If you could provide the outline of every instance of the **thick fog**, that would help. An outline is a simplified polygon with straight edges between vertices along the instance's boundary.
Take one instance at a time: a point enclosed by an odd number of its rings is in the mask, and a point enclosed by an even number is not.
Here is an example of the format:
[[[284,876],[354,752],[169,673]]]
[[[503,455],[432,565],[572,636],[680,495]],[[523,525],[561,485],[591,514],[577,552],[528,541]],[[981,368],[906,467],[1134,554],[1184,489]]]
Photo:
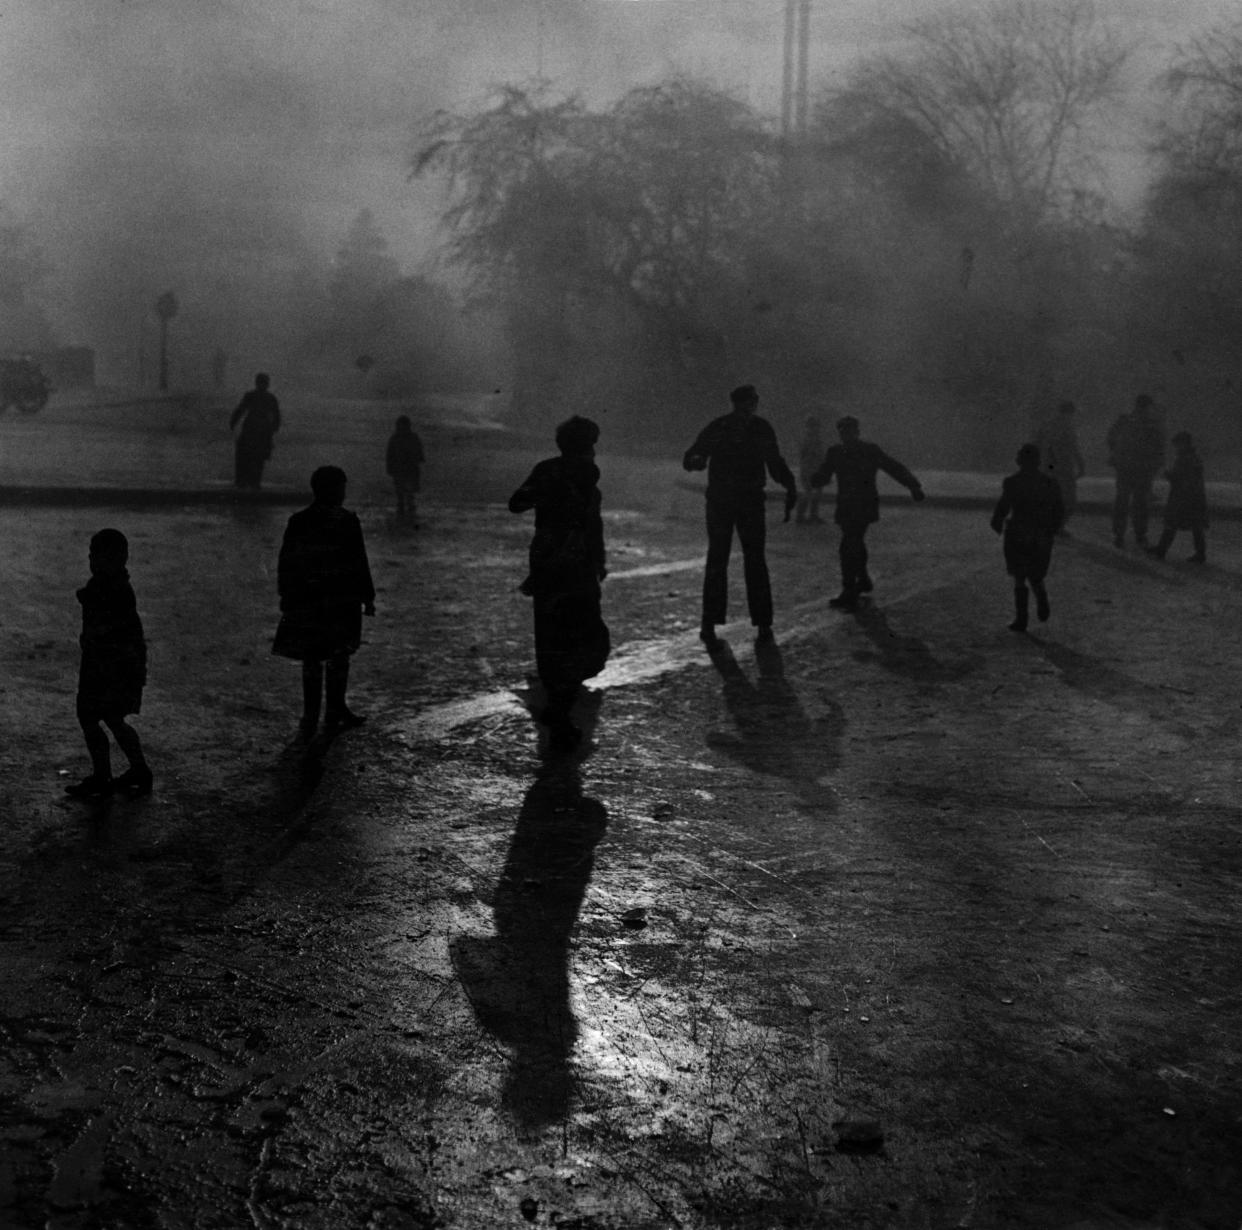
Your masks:
[[[545,78],[560,95],[579,93],[587,106],[607,107],[629,90],[680,76],[729,92],[769,121],[780,109],[784,0],[288,0],[21,0],[0,16],[0,79],[7,123],[0,135],[5,218],[42,257],[48,271],[31,296],[56,344],[93,347],[100,378],[120,384],[151,377],[157,325],[150,306],[167,289],[180,300],[175,378],[187,385],[206,381],[212,353],[223,349],[239,366],[293,364],[324,335],[322,302],[342,246],[364,212],[389,271],[428,282],[410,292],[412,319],[428,320],[461,290],[462,271],[441,261],[443,186],[434,175],[410,179],[420,123],[439,108],[469,113],[494,85]],[[1153,0],[1110,0],[1095,7],[1132,45],[1123,94],[1098,136],[1098,170],[1112,210],[1135,209],[1146,182],[1153,81],[1177,45],[1234,16],[1226,0],[1193,0],[1173,7]],[[941,10],[933,0],[848,0],[832,4],[812,3],[809,60],[812,91],[845,80],[854,64],[883,50],[899,55],[908,44],[908,23]],[[480,330],[481,371],[496,353],[486,318],[458,328],[445,379],[469,364],[470,329]],[[889,305],[874,318],[874,350],[908,334],[909,320]],[[6,348],[28,345],[28,337],[9,337]]]

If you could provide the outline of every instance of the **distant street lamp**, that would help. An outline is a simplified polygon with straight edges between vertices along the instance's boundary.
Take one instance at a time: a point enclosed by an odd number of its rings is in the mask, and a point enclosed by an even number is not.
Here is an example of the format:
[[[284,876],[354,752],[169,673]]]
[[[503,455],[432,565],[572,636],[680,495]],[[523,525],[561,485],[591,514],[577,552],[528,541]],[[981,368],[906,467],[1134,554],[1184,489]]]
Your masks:
[[[179,309],[178,300],[173,292],[169,291],[161,295],[155,302],[155,313],[160,322],[159,391],[168,391],[168,362],[167,345],[168,325],[170,320],[175,317]]]

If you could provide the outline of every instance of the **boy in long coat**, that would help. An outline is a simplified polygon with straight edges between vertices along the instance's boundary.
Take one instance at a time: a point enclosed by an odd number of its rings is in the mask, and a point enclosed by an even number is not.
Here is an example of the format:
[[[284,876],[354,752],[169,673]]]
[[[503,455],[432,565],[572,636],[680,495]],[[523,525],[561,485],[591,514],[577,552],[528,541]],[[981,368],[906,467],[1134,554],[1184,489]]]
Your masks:
[[[582,682],[602,671],[610,651],[610,634],[601,614],[601,584],[606,574],[599,474],[593,455],[600,428],[592,420],[576,415],[558,426],[555,439],[561,456],[540,461],[508,502],[511,513],[535,512],[535,533],[529,549],[529,572],[521,591],[533,599],[536,668],[548,701],[540,719],[550,728],[553,750],[568,751],[578,744],[582,732],[571,722],[571,710]]]
[[[342,507],[348,479],[337,466],[322,466],[313,473],[310,483],[315,502],[289,517],[278,558],[278,589],[282,614],[273,643],[273,653],[302,662],[303,706],[301,733],[308,738],[315,731],[326,689],[325,727],[330,730],[359,726],[366,718],[350,711],[345,702],[351,656],[361,645],[361,615],[374,616],[375,591],[358,516]]]
[[[1016,459],[1018,472],[1003,479],[1002,493],[991,518],[991,529],[1003,535],[1003,550],[1007,571],[1014,581],[1015,620],[1008,626],[1014,631],[1023,632],[1027,630],[1029,604],[1028,583],[1036,598],[1037,616],[1041,623],[1050,617],[1050,603],[1044,583],[1050,564],[1054,538],[1064,523],[1065,511],[1059,483],[1041,469],[1041,457],[1037,445],[1027,443],[1019,449]]]
[[[1191,531],[1194,550],[1190,563],[1206,563],[1206,544],[1205,531],[1208,525],[1208,513],[1202,461],[1196,451],[1190,433],[1184,431],[1176,433],[1170,440],[1176,451],[1173,466],[1164,472],[1169,484],[1169,491],[1164,510],[1164,521],[1162,535],[1156,546],[1149,549],[1149,553],[1163,560],[1178,531],[1185,530]]]

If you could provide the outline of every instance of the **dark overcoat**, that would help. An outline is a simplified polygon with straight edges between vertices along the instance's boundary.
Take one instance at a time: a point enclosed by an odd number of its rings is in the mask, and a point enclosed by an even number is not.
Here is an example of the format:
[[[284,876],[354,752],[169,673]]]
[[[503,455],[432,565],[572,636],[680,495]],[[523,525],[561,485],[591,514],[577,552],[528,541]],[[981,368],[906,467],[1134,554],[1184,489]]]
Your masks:
[[[417,492],[420,488],[421,467],[425,459],[424,450],[420,437],[413,431],[398,431],[390,437],[386,451],[386,471],[396,485],[408,491]]]
[[[1059,483],[1041,470],[1021,470],[1003,479],[1001,498],[995,507],[991,521],[993,529],[1003,529],[1003,552],[1008,574],[1040,582],[1048,573],[1055,536],[1065,521],[1065,510]]]
[[[1208,514],[1203,465],[1197,453],[1192,448],[1178,453],[1173,464],[1165,473],[1170,486],[1164,510],[1164,523],[1174,530],[1191,530],[1208,528]]]
[[[81,655],[77,697],[80,710],[97,716],[135,714],[139,712],[147,673],[147,651],[142,624],[136,608],[136,599],[126,571],[114,575],[94,575],[75,595],[82,606]]]
[[[522,588],[534,601],[536,664],[540,679],[552,690],[568,690],[602,671],[610,651],[610,634],[601,612],[601,583],[606,567],[598,468],[590,461],[557,456],[540,462],[508,501],[511,513],[535,510],[535,533],[529,549],[529,574]]]
[[[298,660],[322,660],[355,651],[360,645],[362,608],[374,601],[375,592],[360,523],[355,514],[341,507],[317,502],[289,517],[278,559],[278,589],[282,614],[273,643],[273,653]]]

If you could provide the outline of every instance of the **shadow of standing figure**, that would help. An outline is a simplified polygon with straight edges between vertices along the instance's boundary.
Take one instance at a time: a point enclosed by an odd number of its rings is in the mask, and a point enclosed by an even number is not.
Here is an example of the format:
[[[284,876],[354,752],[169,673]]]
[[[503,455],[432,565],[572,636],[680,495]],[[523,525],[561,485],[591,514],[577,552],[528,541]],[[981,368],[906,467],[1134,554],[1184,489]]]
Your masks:
[[[925,641],[918,637],[899,633],[893,629],[883,608],[865,601],[854,611],[854,619],[874,646],[874,650],[856,649],[851,656],[858,662],[875,662],[884,669],[918,683],[946,682],[959,678],[977,668],[980,662],[979,657],[970,657],[955,665],[946,664],[935,657]]]
[[[813,718],[785,675],[782,652],[775,643],[758,643],[754,649],[758,680],[753,683],[736,659],[726,640],[719,639],[711,660],[723,679],[723,700],[738,733],[709,732],[706,743],[715,750],[723,752],[755,772],[784,777],[799,790],[808,805],[836,810],[836,799],[822,781],[840,765],[840,740],[844,725],[841,709],[835,702],[826,702],[827,711]]]
[[[493,898],[495,937],[460,936],[451,943],[452,961],[479,1023],[509,1049],[510,1062],[502,1097],[502,1105],[524,1127],[534,1127],[566,1117],[573,1087],[568,1062],[578,1033],[570,1003],[568,969],[569,942],[593,871],[593,851],[607,828],[607,811],[599,801],[584,796],[578,767],[560,761],[543,771],[526,795]]]

